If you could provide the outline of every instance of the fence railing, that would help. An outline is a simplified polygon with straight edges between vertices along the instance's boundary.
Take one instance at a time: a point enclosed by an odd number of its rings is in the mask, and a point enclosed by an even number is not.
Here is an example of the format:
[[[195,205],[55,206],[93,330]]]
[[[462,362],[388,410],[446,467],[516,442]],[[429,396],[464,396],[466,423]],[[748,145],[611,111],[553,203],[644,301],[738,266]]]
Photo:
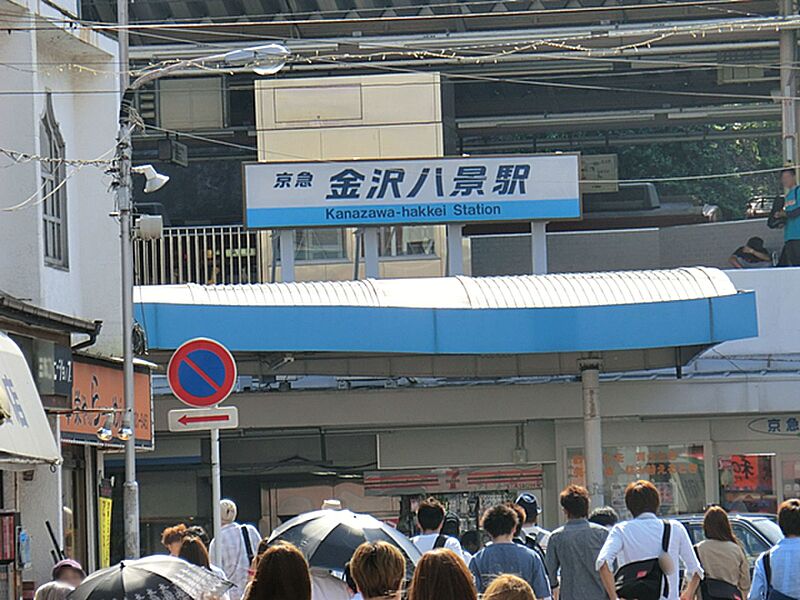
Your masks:
[[[136,240],[134,248],[135,281],[137,285],[158,285],[191,283],[214,284],[264,283],[270,280],[269,251],[270,237],[267,231],[247,230],[240,226],[172,227],[164,229],[163,237],[158,240]]]

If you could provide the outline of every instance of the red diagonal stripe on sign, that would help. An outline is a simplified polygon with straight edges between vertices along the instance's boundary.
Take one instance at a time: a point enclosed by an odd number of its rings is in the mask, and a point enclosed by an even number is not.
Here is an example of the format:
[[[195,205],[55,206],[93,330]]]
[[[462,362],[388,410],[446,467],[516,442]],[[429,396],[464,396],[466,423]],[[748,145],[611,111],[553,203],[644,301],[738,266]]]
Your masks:
[[[196,372],[201,378],[217,392],[220,390],[220,386],[209,376],[195,363],[187,356],[183,359],[186,364]]]

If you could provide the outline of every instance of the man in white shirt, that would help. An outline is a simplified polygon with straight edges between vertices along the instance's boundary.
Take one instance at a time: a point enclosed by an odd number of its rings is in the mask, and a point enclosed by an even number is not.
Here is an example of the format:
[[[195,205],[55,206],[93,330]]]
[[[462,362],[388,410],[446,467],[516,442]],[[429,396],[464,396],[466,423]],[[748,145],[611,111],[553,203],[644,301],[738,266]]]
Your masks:
[[[538,521],[539,516],[542,512],[536,495],[532,493],[524,492],[517,497],[515,504],[523,509],[526,515],[524,523],[522,527],[523,536],[528,545],[535,544],[543,555],[546,554],[550,533],[549,531],[539,526]]]
[[[689,536],[682,524],[673,520],[662,521],[656,515],[660,505],[660,495],[657,489],[651,482],[642,480],[630,484],[625,491],[626,506],[633,516],[633,520],[620,523],[613,527],[597,558],[596,566],[610,600],[618,599],[611,567],[616,559],[621,568],[630,563],[658,558],[666,577],[666,586],[662,586],[662,597],[668,600],[692,600],[703,576],[703,570],[698,561]],[[682,594],[679,587],[679,566],[681,562],[685,565],[685,577],[689,582]],[[662,543],[666,526],[670,528],[667,556],[663,556]]]
[[[417,521],[422,533],[411,540],[422,554],[438,548],[446,548],[451,550],[464,560],[464,555],[459,539],[441,534],[446,512],[444,507],[436,498],[431,497],[419,504],[417,512]]]
[[[212,562],[220,567],[228,580],[236,585],[229,592],[230,600],[240,600],[247,586],[251,564],[261,540],[260,533],[253,525],[241,525],[236,522],[237,510],[236,504],[231,500],[223,499],[220,504],[222,526],[218,540],[216,537],[210,544],[210,554]]]

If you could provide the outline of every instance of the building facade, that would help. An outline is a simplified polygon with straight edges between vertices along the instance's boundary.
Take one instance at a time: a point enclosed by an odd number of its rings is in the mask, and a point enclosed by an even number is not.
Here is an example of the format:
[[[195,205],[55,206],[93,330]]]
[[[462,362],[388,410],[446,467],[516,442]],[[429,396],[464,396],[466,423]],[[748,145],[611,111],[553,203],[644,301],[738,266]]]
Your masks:
[[[21,527],[30,537],[30,564],[17,563],[18,575],[5,580],[16,585],[7,597],[20,596],[50,579],[54,556],[70,556],[92,570],[100,565],[97,501],[99,482],[103,476],[103,453],[120,430],[114,421],[121,400],[113,382],[99,374],[98,359],[122,381],[118,363],[107,360],[121,354],[119,234],[108,173],[114,153],[119,95],[117,91],[119,69],[116,40],[81,23],[78,3],[68,0],[60,2],[0,1],[8,32],[0,41],[0,141],[0,162],[3,184],[0,194],[0,234],[5,243],[0,263],[0,286],[3,302],[1,330],[9,334],[24,356],[36,384],[37,398],[27,399],[45,407],[52,431],[38,434],[54,436],[62,456],[59,464],[2,464],[3,510],[21,513]],[[111,423],[112,440],[101,441],[96,432]]]

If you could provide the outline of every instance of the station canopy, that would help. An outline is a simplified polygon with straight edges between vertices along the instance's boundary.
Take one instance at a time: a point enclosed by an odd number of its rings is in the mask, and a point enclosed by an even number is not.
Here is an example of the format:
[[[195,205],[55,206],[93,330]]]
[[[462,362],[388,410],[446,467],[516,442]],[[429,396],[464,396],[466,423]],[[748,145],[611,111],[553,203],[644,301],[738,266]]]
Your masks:
[[[576,374],[580,357],[601,357],[606,372],[679,367],[710,346],[725,341],[757,336],[755,293],[738,291],[723,271],[705,268],[685,268],[673,270],[474,278],[468,277],[343,281],[220,286],[184,285],[138,287],[135,295],[137,320],[144,327],[153,358],[163,363],[174,349],[191,338],[208,337],[223,343],[234,353],[241,375],[291,374],[366,376],[490,377]]]

